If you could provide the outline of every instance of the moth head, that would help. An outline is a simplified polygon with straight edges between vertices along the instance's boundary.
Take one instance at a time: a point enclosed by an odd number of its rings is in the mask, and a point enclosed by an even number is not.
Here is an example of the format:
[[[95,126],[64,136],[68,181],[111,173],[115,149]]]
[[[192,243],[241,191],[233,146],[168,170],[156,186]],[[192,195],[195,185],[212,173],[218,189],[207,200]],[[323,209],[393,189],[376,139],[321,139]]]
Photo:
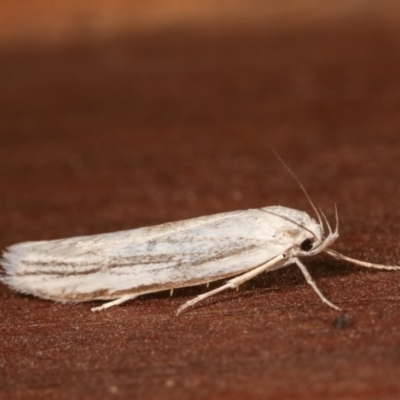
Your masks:
[[[320,219],[318,222],[311,218],[303,226],[304,232],[301,238],[300,237],[298,245],[301,255],[314,255],[318,253],[331,246],[333,242],[337,239],[338,235],[338,225],[333,232],[329,223],[324,214],[322,214],[324,219],[325,225],[327,229],[327,235],[325,232],[324,225]]]
[[[324,232],[323,227],[312,218],[307,215],[307,216],[303,221],[301,228],[301,235],[299,235],[297,242],[297,247],[301,254],[305,256],[315,254],[315,250],[323,243],[324,239]]]
[[[331,245],[335,241],[338,236],[338,224],[333,232],[328,221],[321,211],[322,218],[318,213],[318,222],[305,212],[280,206],[273,206],[260,209],[261,211],[277,217],[287,222],[284,227],[280,232],[280,239],[290,241],[296,254],[303,256],[309,256],[314,255],[322,251]],[[325,235],[325,225],[328,233]]]
[[[305,238],[307,239],[303,240],[299,247],[300,247],[301,251],[306,252],[310,251],[313,248],[314,242],[313,238]]]

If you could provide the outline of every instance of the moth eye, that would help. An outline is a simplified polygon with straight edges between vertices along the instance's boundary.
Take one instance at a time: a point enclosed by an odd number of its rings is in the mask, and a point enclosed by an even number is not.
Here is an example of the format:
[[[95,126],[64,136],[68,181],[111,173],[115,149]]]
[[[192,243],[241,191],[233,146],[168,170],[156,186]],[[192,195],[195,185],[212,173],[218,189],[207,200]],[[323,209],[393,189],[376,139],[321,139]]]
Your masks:
[[[307,251],[311,250],[313,246],[313,242],[312,240],[308,238],[309,239],[305,239],[300,245],[301,250],[303,251]]]

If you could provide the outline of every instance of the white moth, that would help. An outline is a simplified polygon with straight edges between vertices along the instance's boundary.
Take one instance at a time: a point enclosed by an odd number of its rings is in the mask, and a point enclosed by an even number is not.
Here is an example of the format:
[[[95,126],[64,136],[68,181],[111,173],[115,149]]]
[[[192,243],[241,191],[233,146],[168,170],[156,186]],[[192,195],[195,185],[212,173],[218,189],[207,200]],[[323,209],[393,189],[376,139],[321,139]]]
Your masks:
[[[202,284],[229,278],[227,282],[218,288],[204,293],[185,303],[177,310],[177,314],[198,302],[228,288],[236,288],[257,275],[293,264],[299,267],[305,278],[323,302],[336,310],[341,310],[323,296],[300,259],[324,252],[334,257],[362,266],[383,269],[400,269],[400,266],[388,266],[360,261],[344,256],[329,248],[338,237],[338,219],[336,211],[336,229],[332,230],[324,214],[316,209],[304,188],[292,172],[288,169],[298,182],[317,215],[318,222],[304,212],[279,206],[230,212],[119,232],[47,241],[27,242],[13,245],[4,252],[1,264],[7,273],[1,280],[16,291],[60,302],[82,302],[96,300],[110,300],[91,311],[99,311],[125,302],[145,294]]]

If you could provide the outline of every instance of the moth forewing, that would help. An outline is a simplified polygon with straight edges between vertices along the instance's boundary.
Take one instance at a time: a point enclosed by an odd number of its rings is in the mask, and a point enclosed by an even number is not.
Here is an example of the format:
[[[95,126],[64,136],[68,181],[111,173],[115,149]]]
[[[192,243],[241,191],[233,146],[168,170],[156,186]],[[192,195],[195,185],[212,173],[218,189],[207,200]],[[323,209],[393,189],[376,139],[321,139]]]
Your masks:
[[[9,247],[4,254],[2,262],[6,272],[6,276],[3,281],[17,291],[48,299],[65,302],[75,302],[97,300],[112,300],[170,289],[201,284],[227,278],[244,273],[287,251],[297,237],[304,234],[302,229],[279,216],[286,213],[294,216],[298,220],[307,219],[307,214],[279,207],[270,207],[266,210],[273,210],[277,215],[270,214],[263,209],[257,209],[220,214],[156,226],[112,233],[48,241],[22,243]]]

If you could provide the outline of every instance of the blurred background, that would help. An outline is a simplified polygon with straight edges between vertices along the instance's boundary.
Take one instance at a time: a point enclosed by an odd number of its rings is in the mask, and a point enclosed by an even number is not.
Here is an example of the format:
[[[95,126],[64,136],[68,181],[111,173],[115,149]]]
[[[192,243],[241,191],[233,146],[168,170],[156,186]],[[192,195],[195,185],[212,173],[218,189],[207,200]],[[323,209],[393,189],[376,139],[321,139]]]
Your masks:
[[[313,1],[179,1],[79,1],[57,2],[36,0],[27,2],[1,2],[0,10],[0,165],[4,180],[0,192],[6,230],[1,230],[2,240],[53,236],[62,219],[63,233],[89,232],[187,217],[199,214],[287,201],[287,195],[281,195],[284,174],[268,148],[268,143],[277,148],[302,177],[312,170],[311,189],[321,189],[320,200],[348,201],[326,187],[325,180],[354,173],[369,154],[363,154],[368,143],[373,143],[374,157],[382,159],[382,169],[389,173],[393,159],[380,156],[396,150],[399,124],[400,70],[400,42],[397,1],[339,1],[330,3]],[[41,229],[32,224],[33,232],[20,231],[19,222],[39,218]],[[294,191],[288,197],[298,196],[296,184],[284,178]],[[292,206],[304,207],[307,202],[300,201]],[[96,206],[97,219],[89,213]],[[343,163],[339,169],[334,159]]]
[[[269,150],[272,145],[296,172],[317,204],[332,218],[334,202],[338,204],[341,220],[341,240],[335,248],[354,257],[389,263],[398,263],[400,152],[400,8],[397,0],[280,1],[276,0],[187,1],[183,0],[71,0],[60,2],[47,0],[0,1],[0,248],[19,241],[57,238],[132,228],[218,212],[277,204],[309,210],[306,198]],[[140,398],[264,398],[270,392],[281,398],[398,398],[398,334],[393,330],[399,323],[395,293],[399,292],[395,275],[362,274],[333,260],[312,264],[310,270],[329,299],[358,312],[359,330],[352,336],[330,334],[331,316],[295,269],[271,273],[244,296],[242,292],[228,294],[238,300],[222,302],[175,320],[169,315],[189,294],[140,299],[100,316],[89,314],[89,305],[67,307],[14,294],[1,284],[1,336],[0,388],[25,399],[51,392],[56,398],[78,398],[82,392],[103,400],[105,393],[138,393]]]
[[[7,43],[15,41],[28,42],[44,41],[49,42],[56,42],[106,37],[174,27],[187,28],[198,28],[204,31],[212,26],[240,26],[248,28],[257,26],[265,28],[285,29],[298,25],[321,25],[331,22],[350,19],[365,23],[374,21],[378,23],[397,22],[398,3],[393,0],[386,0],[378,3],[373,1],[341,0],[331,3],[305,0],[301,2],[291,1],[282,2],[275,0],[262,1],[258,0],[228,0],[214,1],[209,0],[188,2],[180,0],[127,1],[123,0],[75,1],[56,3],[49,0],[34,0],[29,2],[2,2],[0,10],[1,25],[0,32],[2,42]]]

